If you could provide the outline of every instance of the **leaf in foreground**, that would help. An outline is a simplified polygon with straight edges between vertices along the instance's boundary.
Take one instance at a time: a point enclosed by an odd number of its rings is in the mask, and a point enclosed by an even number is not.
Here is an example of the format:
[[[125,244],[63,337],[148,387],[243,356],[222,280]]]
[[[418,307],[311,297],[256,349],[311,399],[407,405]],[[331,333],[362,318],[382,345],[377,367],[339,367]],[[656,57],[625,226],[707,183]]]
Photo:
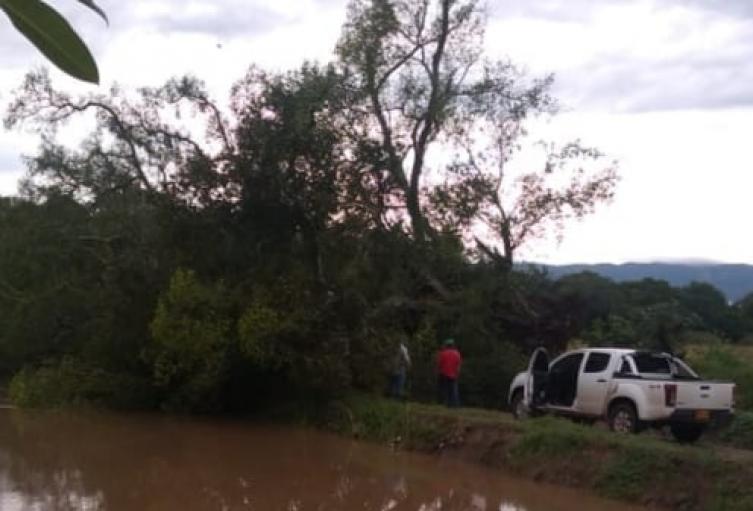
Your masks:
[[[109,20],[105,12],[92,0],[77,0],[82,4],[94,11],[105,20],[105,22],[109,24]]]
[[[99,83],[99,75],[96,63],[88,48],[65,19],[50,6],[39,0],[0,0],[0,7],[9,17],[14,26],[36,46],[46,57],[63,71],[76,78],[93,83]]]

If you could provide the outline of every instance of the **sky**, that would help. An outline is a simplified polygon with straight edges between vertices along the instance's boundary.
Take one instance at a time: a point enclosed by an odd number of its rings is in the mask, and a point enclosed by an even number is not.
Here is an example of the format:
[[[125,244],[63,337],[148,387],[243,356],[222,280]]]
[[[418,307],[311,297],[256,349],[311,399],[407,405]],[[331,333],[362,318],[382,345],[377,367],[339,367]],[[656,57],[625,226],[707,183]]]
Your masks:
[[[577,138],[618,160],[621,178],[614,201],[586,219],[568,224],[561,242],[554,239],[539,240],[526,246],[520,257],[546,263],[706,260],[753,263],[753,237],[747,232],[747,220],[753,217],[753,175],[750,171],[749,135],[753,121],[753,1],[745,0],[491,0],[485,45],[489,58],[509,58],[535,75],[553,72],[556,78],[554,93],[564,107],[559,115],[536,126],[534,136],[561,141]],[[50,1],[63,12],[90,45],[99,65],[104,88],[114,81],[123,86],[159,85],[172,76],[192,73],[203,79],[217,99],[226,100],[230,87],[252,63],[271,70],[295,69],[304,59],[329,61],[345,17],[346,0],[97,0],[110,17],[110,26],[72,0]],[[27,70],[46,64],[37,51],[16,33],[0,13],[0,103],[3,109]],[[0,194],[12,194],[23,171],[21,154],[32,154],[39,140],[29,133],[0,131]],[[51,71],[56,87],[84,92],[98,90]]]

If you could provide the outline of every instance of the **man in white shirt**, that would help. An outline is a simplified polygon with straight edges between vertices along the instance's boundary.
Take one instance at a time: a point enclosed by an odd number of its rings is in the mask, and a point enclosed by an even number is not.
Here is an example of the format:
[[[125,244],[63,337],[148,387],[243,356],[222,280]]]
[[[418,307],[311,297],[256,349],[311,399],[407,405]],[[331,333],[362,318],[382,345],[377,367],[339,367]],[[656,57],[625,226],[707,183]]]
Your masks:
[[[404,388],[407,377],[407,373],[411,366],[411,359],[407,347],[403,341],[400,341],[398,345],[392,362],[390,382],[390,396],[394,398],[400,398],[404,397]]]

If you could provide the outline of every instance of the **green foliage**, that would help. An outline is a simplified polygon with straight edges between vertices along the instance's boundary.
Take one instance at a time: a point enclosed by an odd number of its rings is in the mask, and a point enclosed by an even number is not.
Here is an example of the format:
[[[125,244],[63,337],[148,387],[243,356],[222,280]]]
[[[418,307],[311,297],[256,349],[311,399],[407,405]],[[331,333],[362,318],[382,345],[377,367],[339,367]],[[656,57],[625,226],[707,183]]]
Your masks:
[[[645,495],[647,489],[654,485],[665,484],[664,480],[672,478],[672,471],[676,470],[672,459],[667,452],[655,450],[649,447],[640,447],[634,446],[629,449],[620,449],[617,455],[612,457],[609,462],[603,467],[601,475],[597,484],[600,491],[605,496],[627,500],[635,500]]]
[[[53,63],[66,73],[81,80],[95,83],[99,83],[99,75],[96,63],[89,50],[67,21],[57,11],[41,0],[0,0],[0,8],[6,13],[17,30],[21,33],[33,44]],[[77,0],[96,12],[106,20],[106,14],[91,0]]]
[[[19,406],[28,408],[90,405],[123,409],[143,407],[154,401],[154,391],[144,380],[124,373],[112,373],[85,363],[70,357],[66,357],[56,364],[43,366],[35,369],[27,368],[17,373],[10,382],[9,396],[13,403]]]
[[[589,443],[589,436],[585,428],[568,421],[549,417],[533,420],[524,427],[522,435],[516,444],[511,448],[511,455],[520,458],[523,463],[527,458],[534,457],[542,461],[550,459],[574,455],[585,448]]]
[[[734,419],[731,425],[720,433],[720,439],[726,443],[740,448],[753,450],[753,413],[749,411],[738,411],[735,415]]]
[[[154,346],[151,356],[155,380],[158,386],[168,389],[169,397],[164,406],[170,409],[213,409],[217,407],[220,391],[226,375],[228,352],[233,343],[231,332],[232,323],[228,315],[226,297],[223,285],[208,286],[200,282],[194,271],[178,269],[175,273],[165,294],[160,298],[151,327]]]
[[[274,343],[275,337],[283,332],[287,326],[278,313],[272,309],[259,304],[255,304],[248,308],[241,316],[238,323],[238,331],[241,352],[255,364],[260,366],[269,365],[279,365],[283,362],[274,353],[275,348]]]
[[[482,406],[487,408],[502,409],[507,408],[507,400],[510,384],[517,373],[521,371],[528,363],[527,357],[512,342],[489,342],[486,352],[472,350],[463,362],[461,386],[463,403],[472,406]]]
[[[594,319],[589,328],[583,333],[583,337],[592,345],[598,345],[620,347],[625,347],[634,346],[638,337],[635,330],[634,322],[619,315],[610,314],[604,318],[598,318]]]

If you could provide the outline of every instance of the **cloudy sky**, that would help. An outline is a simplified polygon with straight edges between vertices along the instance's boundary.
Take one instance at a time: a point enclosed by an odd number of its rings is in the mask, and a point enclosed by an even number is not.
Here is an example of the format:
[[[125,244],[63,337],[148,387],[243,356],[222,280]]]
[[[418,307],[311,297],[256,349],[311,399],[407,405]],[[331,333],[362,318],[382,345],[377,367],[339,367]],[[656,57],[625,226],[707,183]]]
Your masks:
[[[753,236],[748,233],[747,221],[753,217],[753,179],[749,170],[753,107],[753,0],[493,0],[486,44],[489,56],[508,57],[534,73],[555,72],[557,79],[555,91],[566,111],[539,128],[536,135],[562,141],[575,138],[596,146],[620,162],[622,179],[614,202],[586,220],[570,225],[561,244],[548,239],[528,246],[525,257],[544,262],[612,262],[678,259],[695,259],[753,263]],[[110,17],[110,27],[71,0],[50,2],[65,13],[90,44],[97,59],[104,85],[116,81],[124,86],[157,85],[177,74],[193,73],[204,79],[217,98],[226,98],[229,87],[251,63],[278,70],[296,67],[303,59],[329,59],[344,18],[346,0],[98,0]],[[27,69],[44,64],[42,58],[0,17],[0,103],[5,103]],[[11,194],[22,171],[19,154],[33,152],[37,140],[28,134],[0,133],[0,193]],[[73,90],[91,89],[53,71],[55,84]]]

